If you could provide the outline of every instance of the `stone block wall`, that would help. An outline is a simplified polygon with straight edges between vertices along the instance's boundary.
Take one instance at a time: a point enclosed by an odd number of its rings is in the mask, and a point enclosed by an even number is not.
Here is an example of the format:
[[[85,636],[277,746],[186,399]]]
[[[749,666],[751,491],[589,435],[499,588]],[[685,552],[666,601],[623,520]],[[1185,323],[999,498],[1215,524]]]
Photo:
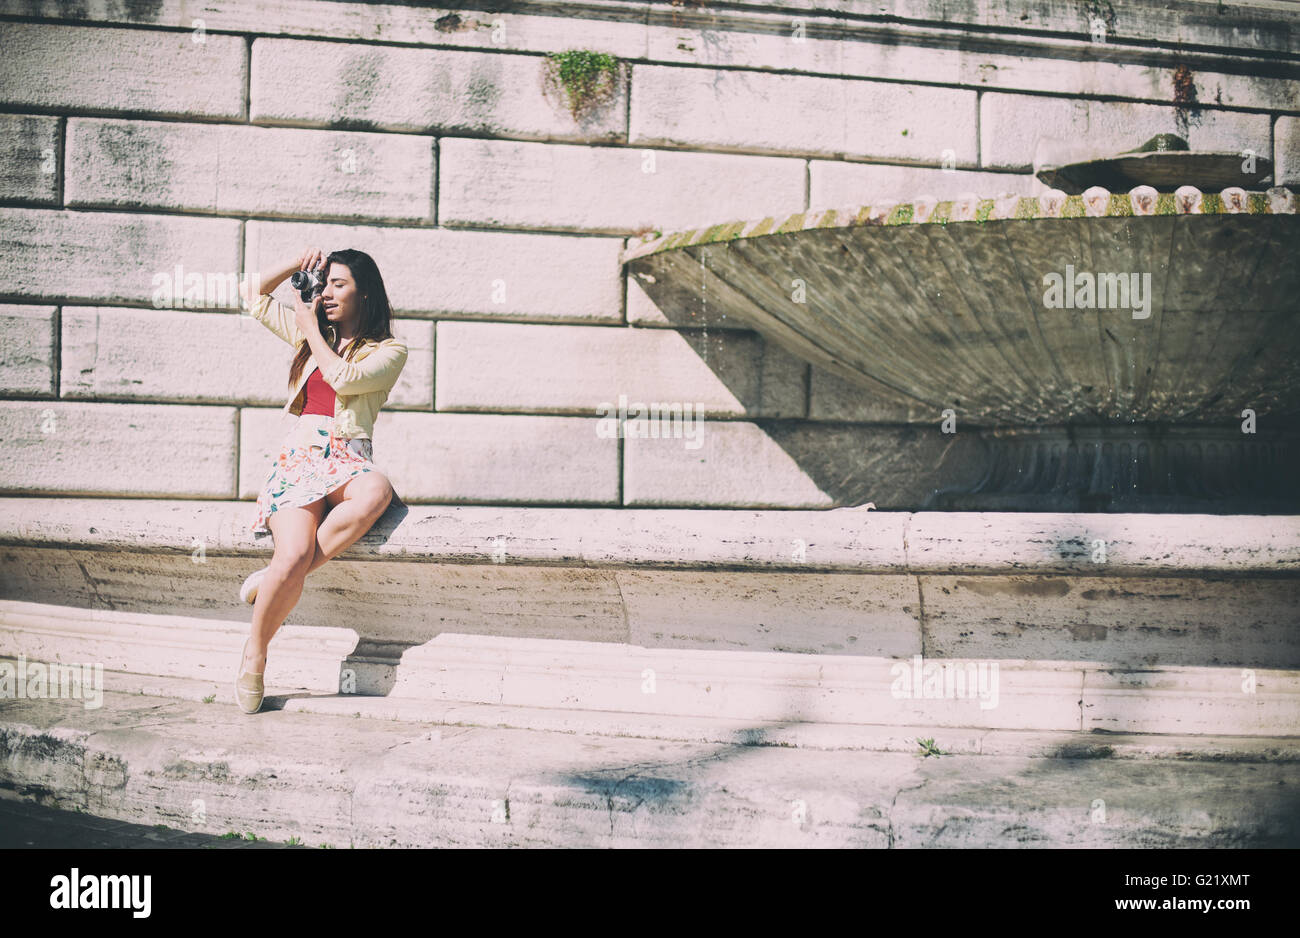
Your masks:
[[[893,0],[502,3],[483,9],[303,0],[161,0],[146,4],[5,0],[0,5],[0,229],[5,273],[0,308],[0,493],[254,499],[279,441],[290,349],[241,312],[222,285],[309,246],[364,249],[377,259],[411,358],[375,428],[376,457],[405,501],[548,505],[766,507],[890,506],[891,492],[932,472],[946,449],[935,415],[878,403],[702,306],[689,322],[671,322],[619,268],[618,251],[645,233],[807,209],[931,196],[1041,192],[1031,167],[1044,138],[1121,151],[1159,132],[1180,132],[1196,147],[1271,157],[1277,183],[1300,186],[1300,29],[1280,3]],[[690,406],[702,418],[697,439],[605,435],[601,417],[620,400]],[[607,96],[574,115],[550,74],[547,54],[578,48],[616,58]],[[195,273],[207,285],[199,304],[166,292]]]

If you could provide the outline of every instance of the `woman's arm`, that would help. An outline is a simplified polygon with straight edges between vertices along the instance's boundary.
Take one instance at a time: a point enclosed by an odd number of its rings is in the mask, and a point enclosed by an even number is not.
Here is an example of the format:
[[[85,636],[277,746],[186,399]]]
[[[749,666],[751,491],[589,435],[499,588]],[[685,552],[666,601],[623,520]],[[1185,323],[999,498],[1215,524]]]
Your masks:
[[[408,346],[395,338],[385,339],[363,359],[355,363],[344,359],[333,350],[322,335],[318,324],[322,298],[317,295],[309,306],[295,295],[295,312],[293,325],[306,341],[325,381],[340,395],[352,395],[392,389],[408,357]]]
[[[260,293],[256,295],[251,294],[252,285],[246,277],[241,279],[240,291],[246,311],[287,343],[295,346],[304,340],[305,336],[295,323],[293,313],[271,297],[271,293],[296,270],[307,270],[324,263],[324,253],[317,249],[307,248],[297,257],[285,258],[279,268],[260,278],[258,285]]]
[[[408,348],[404,343],[394,338],[385,340],[365,358],[355,364],[333,355],[334,361],[320,365],[322,377],[339,395],[354,395],[383,390],[392,390],[407,360]]]
[[[248,313],[277,336],[292,346],[298,346],[306,337],[296,324],[294,315],[291,311],[268,294],[262,294],[248,307]]]

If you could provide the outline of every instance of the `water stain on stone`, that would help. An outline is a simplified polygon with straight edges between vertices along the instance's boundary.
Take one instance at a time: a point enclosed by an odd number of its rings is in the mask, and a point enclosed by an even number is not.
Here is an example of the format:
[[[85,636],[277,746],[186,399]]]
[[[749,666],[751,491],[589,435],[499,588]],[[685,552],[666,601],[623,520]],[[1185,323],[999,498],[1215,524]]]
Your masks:
[[[382,88],[380,71],[383,65],[383,54],[375,49],[350,53],[343,74],[347,76],[330,107],[331,122],[348,124],[355,127],[378,127],[369,117],[370,107]]]
[[[977,579],[965,579],[956,581],[957,586],[982,596],[1000,596],[1005,595],[1022,596],[1058,597],[1067,595],[1070,591],[1070,585],[1065,579],[1046,577],[1042,578],[1011,579],[999,578]]]
[[[1084,623],[1068,626],[1068,630],[1075,641],[1104,641],[1107,636],[1107,628],[1101,625]]]

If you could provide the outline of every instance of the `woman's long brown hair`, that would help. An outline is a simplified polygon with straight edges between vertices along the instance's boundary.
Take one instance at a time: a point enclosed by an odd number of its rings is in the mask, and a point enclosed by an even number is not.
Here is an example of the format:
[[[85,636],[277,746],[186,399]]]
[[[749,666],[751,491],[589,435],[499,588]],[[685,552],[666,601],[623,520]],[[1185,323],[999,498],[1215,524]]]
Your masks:
[[[366,339],[378,341],[393,337],[390,326],[392,311],[382,279],[374,260],[366,253],[349,248],[329,253],[324,265],[327,282],[331,263],[337,262],[348,267],[354,280],[361,307],[357,335],[338,353],[347,361]],[[309,345],[304,339],[299,345],[290,370],[288,386],[291,391],[295,386],[311,354]],[[329,322],[322,305],[317,321],[322,334],[332,347],[337,337],[335,325]]]

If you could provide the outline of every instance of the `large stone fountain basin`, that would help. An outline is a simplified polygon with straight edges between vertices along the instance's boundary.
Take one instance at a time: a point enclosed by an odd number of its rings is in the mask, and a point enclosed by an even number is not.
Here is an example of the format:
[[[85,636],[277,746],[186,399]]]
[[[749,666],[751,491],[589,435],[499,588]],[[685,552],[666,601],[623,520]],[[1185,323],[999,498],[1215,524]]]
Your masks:
[[[624,251],[623,260],[653,301],[664,309],[720,311],[877,398],[940,414],[951,408],[959,419],[982,427],[1241,422],[1243,410],[1285,419],[1300,416],[1300,222],[1290,193],[1273,189],[1268,196],[1252,192],[1234,214],[1223,198],[1207,194],[1189,213],[1181,213],[1172,195],[1160,195],[1150,214],[1134,214],[1138,204],[1127,195],[1049,200],[1007,197],[803,213],[665,235]],[[1117,278],[1122,275],[1140,292],[1124,298]],[[1094,280],[1091,306],[1085,287],[1089,275]],[[1053,295],[1053,276],[1063,282]]]

